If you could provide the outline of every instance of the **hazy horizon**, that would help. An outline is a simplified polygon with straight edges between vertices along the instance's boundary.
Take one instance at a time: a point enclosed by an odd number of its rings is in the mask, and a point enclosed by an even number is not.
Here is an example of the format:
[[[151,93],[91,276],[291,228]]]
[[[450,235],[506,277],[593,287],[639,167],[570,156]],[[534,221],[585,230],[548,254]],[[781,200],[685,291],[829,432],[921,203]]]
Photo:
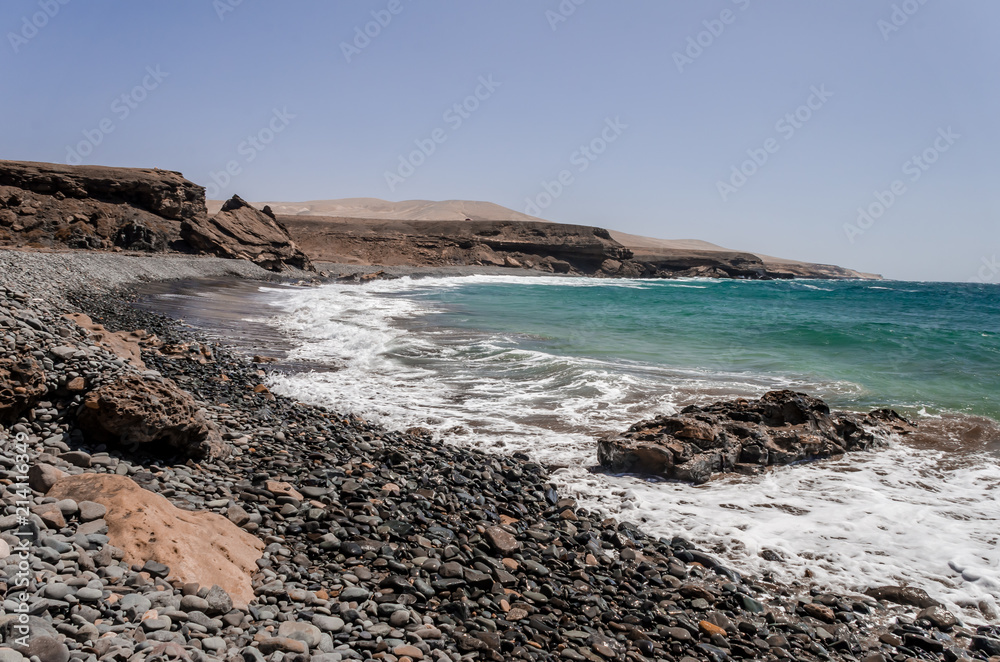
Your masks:
[[[1000,7],[980,0],[945,5],[918,0],[813,4],[728,0],[687,6],[638,1],[624,7],[583,0],[553,0],[529,6],[444,2],[429,6],[398,0],[340,4],[300,3],[276,6],[219,0],[159,6],[112,1],[12,0],[1,7],[3,81],[12,93],[0,113],[9,129],[0,158],[177,170],[208,189],[209,197],[292,202],[364,197],[392,200],[479,200],[558,222],[586,224],[657,238],[703,240],[731,248],[841,266],[909,280],[1000,281],[997,173],[1000,47],[994,39]]]

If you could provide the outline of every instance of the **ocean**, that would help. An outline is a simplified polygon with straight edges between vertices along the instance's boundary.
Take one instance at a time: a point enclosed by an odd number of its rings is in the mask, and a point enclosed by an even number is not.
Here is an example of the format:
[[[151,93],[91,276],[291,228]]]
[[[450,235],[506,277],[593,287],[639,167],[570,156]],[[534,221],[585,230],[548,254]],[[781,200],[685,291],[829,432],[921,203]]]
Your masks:
[[[397,429],[421,425],[447,442],[498,452],[522,452],[553,469],[553,479],[586,507],[638,523],[655,535],[687,537],[736,568],[795,586],[858,590],[877,585],[907,584],[921,587],[972,622],[1000,618],[1000,285],[866,281],[606,280],[553,277],[477,276],[378,281],[363,286],[335,284],[295,290],[263,288],[261,319],[282,329],[294,358],[338,369],[272,375],[272,389],[303,401],[365,416]],[[786,388],[817,395],[836,408],[861,411],[887,406],[919,423],[919,433],[894,439],[888,448],[827,461],[778,468],[759,477],[725,476],[699,486],[596,471],[596,439],[658,414],[675,412],[685,406]]]

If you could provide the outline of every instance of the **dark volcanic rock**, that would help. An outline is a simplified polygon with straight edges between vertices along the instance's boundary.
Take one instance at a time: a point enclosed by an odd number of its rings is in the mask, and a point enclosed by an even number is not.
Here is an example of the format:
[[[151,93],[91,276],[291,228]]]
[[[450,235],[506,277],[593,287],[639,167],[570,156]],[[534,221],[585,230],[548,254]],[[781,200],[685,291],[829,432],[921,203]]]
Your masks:
[[[599,440],[597,458],[603,467],[611,471],[645,473],[702,484],[717,472],[736,471],[747,474],[756,473],[765,467],[840,455],[847,451],[868,449],[883,443],[891,431],[904,432],[914,429],[912,425],[894,412],[880,409],[867,416],[842,412],[831,412],[826,404],[817,398],[790,391],[772,391],[759,399],[719,402],[703,407],[689,406],[676,416],[662,416],[635,424],[622,435]]]
[[[253,207],[238,196],[234,196],[225,203],[219,213],[202,223],[184,222],[182,230],[183,238],[196,249],[223,257],[246,259],[272,271],[281,271],[288,265],[307,270],[313,270],[310,260],[292,241],[286,228],[272,216]]]
[[[125,374],[114,382],[100,387],[87,394],[78,422],[80,429],[96,438],[106,438],[127,445],[155,445],[146,450],[156,453],[155,444],[164,444],[192,457],[218,457],[226,454],[227,448],[214,424],[207,420],[191,396],[167,378],[161,381],[140,378],[137,374]]]
[[[926,608],[939,607],[941,603],[933,599],[922,589],[914,587],[888,586],[874,587],[866,591],[866,595],[874,598],[878,600],[883,600],[897,604],[908,605],[925,609]]]
[[[0,242],[18,246],[85,248],[112,248],[116,246],[131,250],[160,251],[180,240],[181,223],[185,222],[202,223],[207,216],[203,188],[183,178],[180,173],[154,169],[117,168],[98,166],[71,166],[47,163],[0,161]]]
[[[15,358],[0,358],[0,421],[14,420],[21,412],[30,407],[46,393],[47,389],[44,372],[35,360],[29,357],[17,357]]]

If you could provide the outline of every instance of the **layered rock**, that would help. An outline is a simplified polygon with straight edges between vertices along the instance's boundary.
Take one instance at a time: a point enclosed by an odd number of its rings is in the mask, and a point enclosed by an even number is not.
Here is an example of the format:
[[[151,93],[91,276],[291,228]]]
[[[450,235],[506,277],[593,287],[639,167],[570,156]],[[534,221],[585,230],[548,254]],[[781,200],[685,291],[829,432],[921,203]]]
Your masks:
[[[292,241],[287,230],[273,215],[254,208],[238,196],[233,196],[216,215],[202,222],[184,222],[182,228],[182,237],[195,249],[223,257],[249,260],[271,271],[281,271],[290,266],[305,270],[313,270],[310,260]]]
[[[293,239],[317,261],[364,264],[445,266],[450,265],[476,265],[517,268],[529,268],[558,273],[595,274],[606,260],[629,260],[632,252],[612,239],[607,230],[589,226],[527,221],[394,221],[293,216],[278,216],[279,220],[288,228]]]
[[[264,543],[220,515],[205,511],[186,511],[175,507],[164,497],[144,489],[128,477],[108,474],[83,474],[60,478],[46,495],[58,500],[71,499],[76,502],[94,502],[107,508],[104,517],[110,544],[124,551],[123,559],[128,563],[146,567],[154,575],[160,574],[187,583],[195,583],[205,587],[219,586],[227,593],[236,608],[244,608],[254,597],[251,577],[257,570],[256,561],[262,556]],[[231,605],[221,605],[216,611],[225,613]],[[167,568],[147,565],[151,561]]]
[[[98,166],[71,166],[47,163],[0,161],[0,242],[18,246],[105,249],[116,247],[132,250],[157,251],[179,247],[182,222],[198,223],[207,217],[203,188],[184,179],[180,173],[154,169],[117,168]]]
[[[598,440],[598,462],[607,470],[655,475],[688,482],[703,483],[719,472],[758,473],[767,467],[836,456],[849,451],[870,449],[884,443],[892,432],[905,433],[914,429],[913,425],[891,410],[876,410],[867,415],[831,411],[823,401],[805,394],[785,390],[769,392],[757,400],[742,399],[715,403],[707,406],[689,406],[675,416],[663,416],[637,423],[621,435]]]
[[[131,446],[143,446],[146,451],[156,454],[177,453],[197,458],[225,456],[229,451],[217,427],[207,419],[192,397],[169,379],[145,379],[136,373],[126,373],[118,377],[114,382],[103,385],[87,393],[76,425],[90,438]]]

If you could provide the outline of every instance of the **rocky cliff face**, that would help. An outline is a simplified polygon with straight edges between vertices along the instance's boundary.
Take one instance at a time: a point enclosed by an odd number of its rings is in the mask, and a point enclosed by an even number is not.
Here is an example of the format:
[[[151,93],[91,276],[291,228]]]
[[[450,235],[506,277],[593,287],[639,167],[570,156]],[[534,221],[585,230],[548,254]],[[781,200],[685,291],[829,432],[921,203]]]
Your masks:
[[[281,270],[288,265],[311,270],[309,259],[293,244],[286,230],[272,217],[251,207],[237,197],[227,203],[224,210],[210,220],[206,209],[204,189],[172,171],[94,166],[70,166],[47,163],[0,161],[0,245],[37,248],[108,249],[155,252],[204,252],[231,258],[246,259],[272,270]]]
[[[682,250],[638,255],[614,239],[606,229],[589,226],[518,220],[505,221],[485,220],[444,221],[351,219],[315,216],[279,216],[296,242],[316,261],[357,264],[436,266],[457,265],[501,266],[602,277],[650,278],[702,277],[763,279],[776,277],[757,255],[741,252]]]
[[[507,221],[393,221],[365,219],[349,219],[308,216],[278,216],[295,241],[317,261],[364,264],[437,266],[454,265],[477,265],[533,268],[549,272],[592,274],[598,272],[606,259],[628,260],[632,252],[610,238],[607,231],[595,227],[541,222]]]
[[[45,163],[0,161],[0,242],[16,246],[104,249],[116,247],[131,250],[159,251],[182,248],[180,231],[182,222],[199,222],[206,218],[204,188],[186,180],[180,173],[170,171],[92,166],[69,166]]]
[[[209,219],[198,222],[186,221],[182,223],[181,236],[195,249],[222,257],[249,260],[271,271],[281,271],[288,265],[305,270],[313,270],[310,260],[292,241],[286,228],[278,222],[268,208],[263,211],[257,210],[237,195],[222,205],[220,212]]]

